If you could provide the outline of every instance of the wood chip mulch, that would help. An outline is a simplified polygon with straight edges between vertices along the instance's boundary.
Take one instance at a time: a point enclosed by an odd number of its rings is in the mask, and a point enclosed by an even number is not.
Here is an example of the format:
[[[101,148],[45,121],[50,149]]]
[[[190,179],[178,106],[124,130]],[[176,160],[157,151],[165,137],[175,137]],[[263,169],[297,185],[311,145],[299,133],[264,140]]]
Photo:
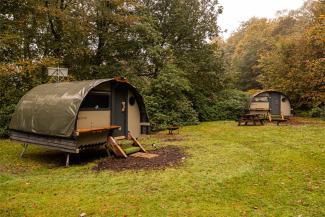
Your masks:
[[[170,146],[163,147],[156,150],[148,151],[149,154],[158,155],[157,157],[148,158],[142,157],[129,156],[125,159],[112,157],[105,159],[100,162],[96,166],[92,168],[95,171],[112,170],[112,171],[135,170],[147,170],[162,169],[168,167],[177,166],[181,164],[185,159],[186,155],[184,153],[182,148],[176,146],[168,145]]]

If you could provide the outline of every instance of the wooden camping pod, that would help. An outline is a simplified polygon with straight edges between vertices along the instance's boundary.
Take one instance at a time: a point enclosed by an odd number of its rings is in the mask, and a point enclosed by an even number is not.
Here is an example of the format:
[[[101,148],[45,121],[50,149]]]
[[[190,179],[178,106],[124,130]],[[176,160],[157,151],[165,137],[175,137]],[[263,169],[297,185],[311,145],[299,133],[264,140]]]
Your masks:
[[[56,84],[45,84],[35,87],[22,97],[16,108],[11,121],[10,126],[11,133],[10,138],[21,143],[28,144],[33,144],[70,153],[79,153],[80,150],[92,146],[105,144],[107,141],[107,136],[128,136],[129,130],[135,138],[142,134],[148,134],[150,130],[150,126],[143,99],[139,92],[126,79],[120,78],[114,79],[108,79],[68,82],[64,82]]]
[[[250,114],[258,114],[273,115],[277,115],[287,117],[292,116],[292,108],[290,100],[288,96],[281,92],[272,90],[268,90],[266,91],[262,91],[252,96],[250,103]]]

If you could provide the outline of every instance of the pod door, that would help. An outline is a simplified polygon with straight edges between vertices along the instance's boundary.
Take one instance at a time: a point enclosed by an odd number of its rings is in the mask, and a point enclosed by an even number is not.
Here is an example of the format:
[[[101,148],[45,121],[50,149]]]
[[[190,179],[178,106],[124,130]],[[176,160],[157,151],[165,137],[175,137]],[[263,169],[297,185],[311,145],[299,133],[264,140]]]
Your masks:
[[[272,93],[268,94],[270,95],[270,107],[271,111],[270,111],[272,115],[280,115],[281,113],[281,106],[280,102],[281,103],[280,99],[281,97],[279,93]]]
[[[120,129],[114,130],[113,136],[127,136],[128,132],[127,120],[128,108],[128,89],[126,85],[121,84],[117,84],[112,86],[112,104],[111,123],[112,125],[116,125],[120,126]]]

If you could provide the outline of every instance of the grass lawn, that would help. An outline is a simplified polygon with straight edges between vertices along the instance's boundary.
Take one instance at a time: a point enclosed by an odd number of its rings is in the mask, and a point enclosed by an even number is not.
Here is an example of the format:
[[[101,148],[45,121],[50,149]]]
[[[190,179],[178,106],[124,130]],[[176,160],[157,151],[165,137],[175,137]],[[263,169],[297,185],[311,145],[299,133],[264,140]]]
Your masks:
[[[22,147],[7,140],[0,140],[0,216],[78,216],[82,213],[93,216],[238,216],[325,216],[325,122],[314,121],[313,125],[237,127],[235,122],[209,122],[194,126],[184,127],[176,137],[183,139],[173,141],[161,133],[141,140],[149,148],[153,142],[158,146],[175,145],[183,147],[187,156],[183,164],[177,167],[151,171],[129,171],[119,172],[105,171],[97,173],[91,170],[105,153],[89,152],[88,157],[83,154],[79,156],[72,156],[70,168],[64,168],[64,154],[32,146],[27,151],[23,159],[18,158]]]

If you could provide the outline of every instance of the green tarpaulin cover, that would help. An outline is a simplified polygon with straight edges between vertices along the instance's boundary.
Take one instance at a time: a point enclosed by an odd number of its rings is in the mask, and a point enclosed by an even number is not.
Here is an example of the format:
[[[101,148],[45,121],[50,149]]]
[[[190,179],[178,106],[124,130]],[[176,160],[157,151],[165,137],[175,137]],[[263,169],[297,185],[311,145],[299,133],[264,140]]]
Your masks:
[[[73,134],[79,108],[84,98],[91,89],[104,82],[110,81],[114,79],[103,79],[99,80],[69,82],[44,84],[34,88],[21,98],[12,117],[9,129],[45,135],[64,137],[71,137]]]

